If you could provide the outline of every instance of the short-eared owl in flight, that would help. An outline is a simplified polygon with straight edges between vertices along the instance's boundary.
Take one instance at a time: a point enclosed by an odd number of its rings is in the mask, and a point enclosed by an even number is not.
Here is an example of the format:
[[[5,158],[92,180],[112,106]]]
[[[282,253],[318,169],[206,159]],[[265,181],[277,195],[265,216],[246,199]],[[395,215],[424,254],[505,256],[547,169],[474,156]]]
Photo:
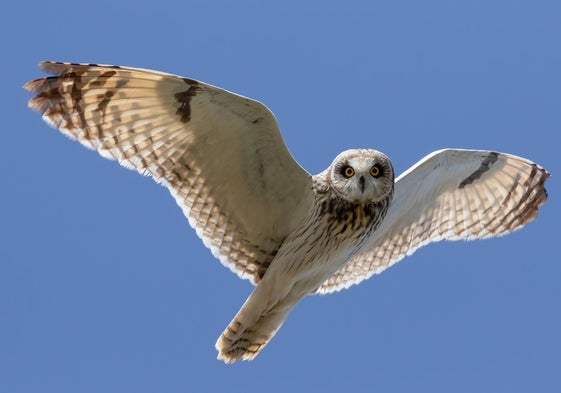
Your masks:
[[[277,332],[294,306],[306,295],[331,293],[358,283],[385,269],[422,246],[434,241],[484,238],[504,234],[519,228],[536,217],[539,207],[548,199],[544,184],[550,175],[544,168],[526,159],[496,151],[445,149],[431,153],[395,179],[392,164],[387,156],[374,149],[359,149],[346,151],[337,156],[329,167],[317,175],[311,175],[296,162],[285,146],[273,114],[262,103],[195,80],[150,70],[105,65],[44,62],[40,66],[53,75],[28,82],[24,87],[36,94],[29,102],[30,107],[40,112],[48,123],[82,144],[127,167],[149,175],[169,189],[197,234],[220,261],[241,277],[248,279],[257,286],[216,342],[218,357],[226,362],[253,359]]]

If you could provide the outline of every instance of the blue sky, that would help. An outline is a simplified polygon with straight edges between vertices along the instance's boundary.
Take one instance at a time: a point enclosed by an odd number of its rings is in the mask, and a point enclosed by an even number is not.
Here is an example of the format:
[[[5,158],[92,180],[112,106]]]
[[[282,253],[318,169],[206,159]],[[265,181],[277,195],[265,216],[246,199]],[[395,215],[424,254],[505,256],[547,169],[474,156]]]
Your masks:
[[[560,194],[561,66],[561,4],[555,1],[423,1],[405,0],[360,2],[160,1],[13,3],[0,15],[4,84],[0,97],[4,122],[0,161],[3,171],[0,216],[0,392],[106,392],[304,391],[561,392],[561,299],[559,243]],[[262,101],[275,112],[288,147],[299,162],[312,173],[321,172],[342,149],[372,146],[390,155],[398,174],[429,152],[445,147],[493,149],[520,155],[540,163],[554,175],[547,184],[550,197],[536,221],[512,235],[487,241],[433,244],[360,285],[334,295],[309,297],[299,304],[275,338],[254,362],[226,365],[216,360],[215,341],[252,289],[224,267],[205,249],[165,188],[87,150],[52,129],[25,106],[30,95],[20,87],[28,80],[43,75],[35,64],[41,60],[109,63],[156,69],[195,78]]]

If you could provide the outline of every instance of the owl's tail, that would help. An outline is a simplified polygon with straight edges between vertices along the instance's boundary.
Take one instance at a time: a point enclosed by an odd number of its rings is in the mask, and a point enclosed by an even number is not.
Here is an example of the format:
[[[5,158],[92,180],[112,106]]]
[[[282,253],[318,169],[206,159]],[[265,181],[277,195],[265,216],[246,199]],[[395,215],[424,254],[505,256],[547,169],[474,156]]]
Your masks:
[[[279,299],[272,300],[268,295],[265,288],[258,285],[234,318],[219,337],[215,346],[219,353],[217,358],[229,363],[239,360],[252,360],[270,340],[282,325],[288,315],[299,299],[294,299],[289,296]]]

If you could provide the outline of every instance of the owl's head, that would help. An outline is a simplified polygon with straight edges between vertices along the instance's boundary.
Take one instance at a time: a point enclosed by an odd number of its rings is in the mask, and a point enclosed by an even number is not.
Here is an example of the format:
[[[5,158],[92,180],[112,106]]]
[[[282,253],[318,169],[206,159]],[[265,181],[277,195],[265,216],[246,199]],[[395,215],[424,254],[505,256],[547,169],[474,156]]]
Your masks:
[[[370,149],[355,149],[345,151],[337,156],[329,168],[328,178],[332,189],[342,198],[350,202],[359,203],[367,203],[378,202],[392,196],[394,185],[394,173],[392,165],[388,157],[384,154],[378,151]]]

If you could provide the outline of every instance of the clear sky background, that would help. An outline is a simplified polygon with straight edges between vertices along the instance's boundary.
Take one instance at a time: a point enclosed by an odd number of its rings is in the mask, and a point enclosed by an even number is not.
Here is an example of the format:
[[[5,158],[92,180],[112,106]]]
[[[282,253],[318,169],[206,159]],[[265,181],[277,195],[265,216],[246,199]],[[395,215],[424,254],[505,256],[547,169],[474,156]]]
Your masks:
[[[326,392],[561,392],[561,259],[559,255],[561,90],[561,2],[553,0],[401,1],[103,1],[7,2],[0,16],[3,87],[0,93],[2,118],[0,218],[0,392],[253,392],[321,391]],[[304,298],[275,337],[255,361],[226,365],[216,359],[214,342],[253,288],[216,261],[195,234],[165,188],[86,149],[52,129],[25,105],[31,95],[21,88],[26,81],[44,75],[35,65],[40,60],[108,63],[156,69],[199,79],[262,101],[276,113],[288,147],[303,167],[316,174],[325,168],[340,151],[355,147],[374,147],[390,155],[398,174],[432,151],[446,147],[493,149],[520,155],[540,163],[554,175],[548,183],[550,197],[536,221],[512,235],[487,241],[433,244],[360,285],[333,295]]]

